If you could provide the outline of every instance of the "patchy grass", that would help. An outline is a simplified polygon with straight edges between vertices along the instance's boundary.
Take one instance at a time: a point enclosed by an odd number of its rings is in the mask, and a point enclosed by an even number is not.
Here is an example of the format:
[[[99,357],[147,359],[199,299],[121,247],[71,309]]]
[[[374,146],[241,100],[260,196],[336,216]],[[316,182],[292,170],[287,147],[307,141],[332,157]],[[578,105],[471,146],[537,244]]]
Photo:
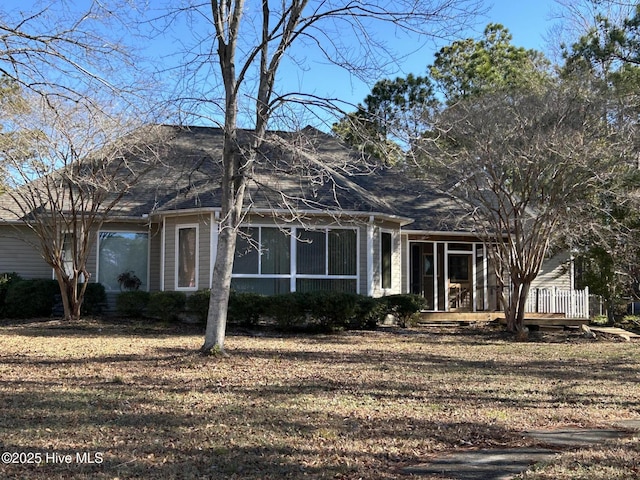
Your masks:
[[[51,321],[0,327],[1,452],[30,453],[39,464],[0,464],[0,477],[40,479],[187,478],[245,479],[316,478],[350,479],[363,478],[391,479],[406,478],[401,468],[425,462],[440,452],[474,448],[533,445],[522,430],[572,426],[609,427],[611,420],[640,417],[640,353],[637,343],[586,340],[575,334],[533,335],[529,342],[513,342],[497,330],[481,329],[356,332],[327,336],[230,335],[227,340],[228,358],[198,355],[202,333],[184,328],[90,321],[71,324]],[[638,472],[637,453],[640,443],[637,439],[563,454],[555,463],[526,473],[522,479],[633,478],[629,472]]]

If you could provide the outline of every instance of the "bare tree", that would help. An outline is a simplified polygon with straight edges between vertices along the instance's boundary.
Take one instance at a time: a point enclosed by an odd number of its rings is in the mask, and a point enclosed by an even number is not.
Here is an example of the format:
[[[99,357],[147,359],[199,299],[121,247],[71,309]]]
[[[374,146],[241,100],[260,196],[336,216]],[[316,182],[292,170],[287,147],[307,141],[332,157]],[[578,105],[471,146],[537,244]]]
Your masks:
[[[96,105],[96,99],[86,103],[34,95],[11,111],[4,108],[3,115],[4,123],[16,134],[4,140],[0,162],[0,171],[7,181],[7,189],[0,198],[0,219],[15,225],[26,226],[33,234],[35,248],[52,268],[61,290],[65,319],[79,319],[84,295],[91,273],[87,268],[87,261],[98,231],[125,194],[154,163],[156,158],[155,148],[161,148],[162,142],[159,137],[154,138],[151,127],[143,128],[136,122],[123,120],[121,116],[106,114],[108,108]]]
[[[89,91],[106,90],[119,97],[121,103],[139,98],[146,89],[148,72],[140,72],[139,63],[134,56],[135,49],[134,34],[128,27],[131,19],[127,14],[135,10],[134,3],[128,0],[114,0],[107,3],[93,0],[81,6],[67,0],[40,0],[16,7],[3,7],[0,11],[0,75],[13,81],[22,89],[46,96],[58,96],[75,100],[90,101]]]
[[[515,332],[524,330],[525,304],[531,283],[539,273],[542,263],[552,246],[570,245],[570,234],[585,231],[576,227],[589,216],[582,215],[595,207],[602,187],[613,174],[617,165],[618,142],[624,143],[603,117],[601,101],[592,98],[579,88],[552,84],[542,91],[512,91],[486,95],[460,102],[444,111],[438,119],[434,137],[424,143],[427,153],[426,168],[469,213],[474,220],[479,234],[487,244],[502,297],[508,329]]]
[[[370,1],[359,2],[300,0],[279,2],[265,1],[248,4],[243,0],[211,1],[173,11],[159,19],[170,22],[186,17],[197,37],[198,44],[185,61],[187,68],[183,87],[190,92],[184,96],[193,101],[194,108],[182,107],[202,117],[217,118],[224,132],[222,195],[222,209],[208,320],[202,351],[223,350],[226,327],[226,317],[237,231],[245,206],[245,194],[247,182],[256,163],[256,153],[263,142],[270,124],[293,111],[312,113],[318,108],[335,109],[335,103],[312,92],[280,91],[282,64],[302,68],[309,67],[308,56],[316,55],[323,62],[341,67],[362,78],[378,78],[385,70],[385,65],[397,58],[391,53],[386,36],[413,32],[423,38],[448,37],[480,10],[476,0],[431,0],[386,2]],[[242,123],[252,132],[247,143],[237,133]],[[379,28],[385,26],[387,33],[377,34]],[[203,18],[207,19],[207,25],[195,22]]]

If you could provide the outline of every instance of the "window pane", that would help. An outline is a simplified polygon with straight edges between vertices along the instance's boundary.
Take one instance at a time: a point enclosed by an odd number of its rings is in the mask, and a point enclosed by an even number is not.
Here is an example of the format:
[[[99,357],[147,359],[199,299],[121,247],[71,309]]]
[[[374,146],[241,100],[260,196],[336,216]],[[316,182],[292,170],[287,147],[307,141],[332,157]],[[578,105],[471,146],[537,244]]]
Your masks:
[[[381,266],[382,288],[391,288],[392,284],[392,235],[387,232],[381,232]]]
[[[233,273],[240,274],[257,274],[258,272],[259,253],[257,249],[258,245],[258,229],[245,228],[241,228],[237,237],[235,255],[233,269]]]
[[[120,287],[117,278],[122,273],[131,272],[139,278],[142,282],[140,289],[146,291],[148,284],[147,274],[148,256],[148,235],[144,233],[120,232],[100,232],[98,250],[98,282],[102,283],[107,291],[119,291]]]
[[[296,279],[296,291],[301,292],[326,291],[336,292],[357,293],[357,281],[354,279],[331,279],[328,278],[324,279]]]
[[[196,287],[196,242],[196,227],[182,228],[178,229],[178,287],[186,288],[190,288]]]
[[[261,250],[262,274],[286,274],[290,273],[290,237],[286,232],[277,228],[262,228],[261,237]]]
[[[329,275],[357,275],[357,261],[356,230],[331,230],[328,235],[329,239]]]
[[[290,289],[290,279],[254,278],[233,278],[231,282],[231,289],[237,292],[248,293],[255,293],[265,295],[274,295],[282,293],[289,293]]]
[[[326,275],[325,256],[326,252],[325,245],[326,239],[324,231],[301,231],[298,233],[297,246],[297,272],[303,274]]]

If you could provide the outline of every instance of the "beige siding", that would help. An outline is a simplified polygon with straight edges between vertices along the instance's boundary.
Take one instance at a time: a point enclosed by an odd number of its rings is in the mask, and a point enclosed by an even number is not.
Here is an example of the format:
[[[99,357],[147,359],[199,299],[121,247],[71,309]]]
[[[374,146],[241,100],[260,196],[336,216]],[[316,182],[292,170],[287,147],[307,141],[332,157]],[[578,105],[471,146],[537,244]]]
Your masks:
[[[359,285],[358,294],[367,295],[368,291],[368,266],[367,261],[368,257],[367,236],[367,225],[360,225],[358,229],[359,253],[359,262],[358,264],[359,268],[358,272],[359,276]]]
[[[165,245],[165,255],[164,284],[165,290],[175,290],[176,286],[176,277],[175,273],[176,265],[176,233],[178,228],[189,225],[198,225],[198,289],[209,288],[211,251],[211,215],[192,215],[166,218],[164,237]]]
[[[409,268],[410,254],[408,236],[405,234],[401,234],[400,239],[400,244],[401,260],[400,264],[401,272],[401,293],[408,293],[410,290],[410,272]]]
[[[15,228],[8,225],[0,225],[0,273],[6,273],[13,272],[17,273],[24,278],[45,278],[49,279],[53,278],[52,268],[45,262],[37,247],[37,237],[25,227],[19,227]]]
[[[149,240],[149,291],[159,291],[161,287],[161,260],[162,238],[162,224],[153,224],[149,232],[150,237]]]

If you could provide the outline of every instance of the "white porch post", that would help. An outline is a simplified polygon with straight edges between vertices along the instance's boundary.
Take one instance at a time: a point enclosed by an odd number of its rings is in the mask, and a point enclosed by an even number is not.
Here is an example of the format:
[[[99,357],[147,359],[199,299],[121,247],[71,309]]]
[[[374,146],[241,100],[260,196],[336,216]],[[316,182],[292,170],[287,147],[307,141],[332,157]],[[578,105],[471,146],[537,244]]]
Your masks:
[[[443,268],[444,282],[444,311],[448,312],[450,311],[449,304],[449,293],[450,287],[449,283],[448,260],[448,242],[444,242],[444,252],[443,259],[444,263]]]
[[[367,296],[372,297],[374,293],[374,266],[373,262],[374,244],[374,217],[370,215],[369,220],[366,228],[367,238]]]
[[[297,227],[292,227],[291,231],[290,244],[290,292],[296,292],[297,261]]]
[[[589,299],[590,301],[589,294],[589,288],[587,285],[584,289],[584,317],[586,318],[590,318],[590,310],[589,308],[590,304]]]
[[[440,310],[439,300],[438,277],[440,266],[438,261],[439,255],[438,248],[439,242],[433,242],[433,268],[434,276],[433,274],[434,306],[434,310],[436,311]]]

